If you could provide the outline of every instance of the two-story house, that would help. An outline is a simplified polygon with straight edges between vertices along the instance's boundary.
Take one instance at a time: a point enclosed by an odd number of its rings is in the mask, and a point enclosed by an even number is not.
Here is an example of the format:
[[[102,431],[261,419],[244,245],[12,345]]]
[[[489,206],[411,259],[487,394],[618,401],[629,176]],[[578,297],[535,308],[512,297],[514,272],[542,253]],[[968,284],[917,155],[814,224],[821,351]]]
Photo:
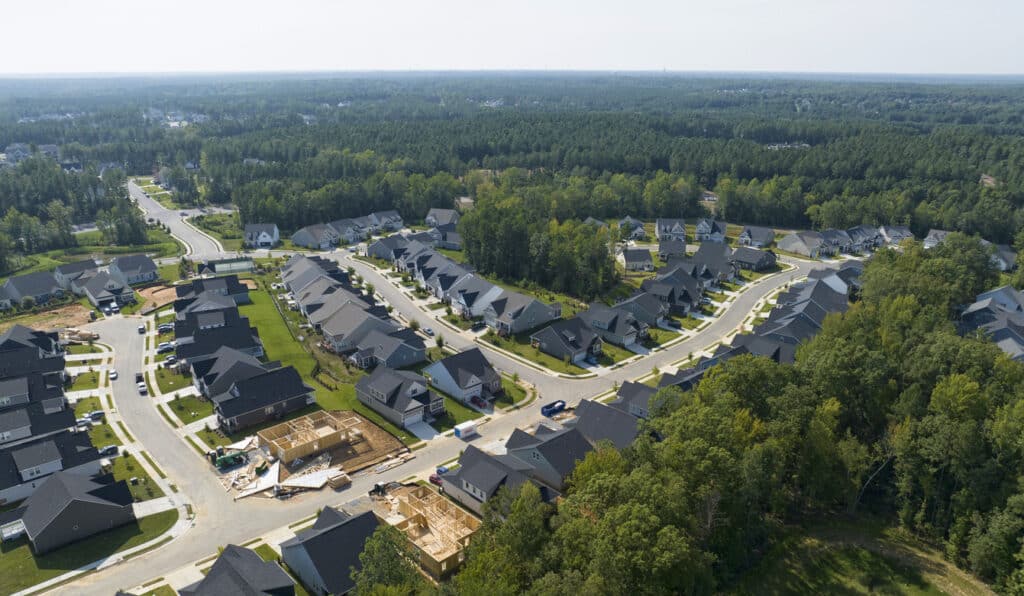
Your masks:
[[[333,228],[326,224],[313,224],[302,228],[295,232],[291,237],[293,244],[306,248],[317,250],[327,250],[332,247],[337,245],[339,241],[339,236]]]
[[[232,433],[244,428],[281,418],[289,413],[315,404],[315,394],[313,388],[305,384],[296,370],[290,365],[234,382],[226,392],[212,398],[219,425],[226,433]]]
[[[442,415],[444,411],[444,402],[441,396],[429,390],[428,383],[424,377],[413,372],[394,370],[384,366],[376,368],[371,374],[360,379],[355,386],[357,397],[361,403],[369,407],[389,421],[402,428],[424,421],[428,418]]]
[[[561,305],[556,303],[547,305],[534,298],[519,293],[505,290],[484,309],[484,323],[502,335],[512,335],[525,332],[558,319],[561,315]]]
[[[158,268],[155,262],[149,257],[145,255],[127,255],[116,257],[113,259],[108,268],[109,274],[119,276],[126,281],[129,285],[134,285],[148,283],[156,281],[159,275]]]
[[[720,243],[725,242],[727,231],[727,226],[726,222],[714,220],[709,218],[703,218],[697,221],[695,232],[695,237],[698,242],[715,242]]]
[[[647,337],[649,328],[647,324],[640,321],[628,310],[610,307],[600,303],[593,303],[588,310],[580,312],[576,315],[602,336],[603,341],[628,348],[635,345]]]
[[[655,231],[656,238],[660,241],[665,241],[672,240],[686,242],[686,237],[685,220],[677,218],[660,218],[656,220]]]
[[[244,226],[244,243],[246,247],[262,249],[267,248],[272,248],[280,243],[280,233],[277,225],[273,223],[251,223]]]
[[[501,377],[486,358],[480,349],[475,347],[444,358],[426,367],[423,372],[429,379],[431,384],[450,396],[468,404],[473,397],[487,399],[502,392]]]

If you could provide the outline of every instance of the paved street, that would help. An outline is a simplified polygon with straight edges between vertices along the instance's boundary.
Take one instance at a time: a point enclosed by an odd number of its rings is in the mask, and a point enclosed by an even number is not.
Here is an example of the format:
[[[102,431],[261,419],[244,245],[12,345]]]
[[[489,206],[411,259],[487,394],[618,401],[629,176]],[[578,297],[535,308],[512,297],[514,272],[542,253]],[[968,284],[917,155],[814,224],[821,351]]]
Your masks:
[[[195,509],[195,529],[157,549],[132,560],[130,564],[115,565],[62,587],[60,592],[107,595],[166,574],[217,552],[217,548],[228,543],[242,543],[316,513],[322,506],[342,504],[365,494],[376,481],[395,481],[429,472],[438,464],[457,458],[466,443],[451,436],[440,436],[428,442],[411,462],[376,475],[370,470],[354,476],[352,486],[340,492],[329,490],[310,492],[282,502],[256,497],[234,502],[217,479],[211,467],[160,416],[151,397],[138,395],[133,381],[135,373],[141,371],[145,337],[136,332],[140,317],[116,317],[90,324],[115,351],[114,366],[122,378],[113,384],[114,405],[131,431]],[[481,427],[477,444],[487,444],[507,438],[515,428],[523,428],[541,419],[539,406],[553,399],[563,399],[574,405],[581,399],[608,392],[614,383],[646,376],[653,367],[664,368],[714,345],[736,331],[759,300],[822,264],[793,261],[794,269],[752,285],[735,300],[728,310],[695,336],[598,377],[568,380],[536,369],[477,343],[432,320],[434,313],[424,312],[376,270],[346,253],[334,252],[329,256],[355,268],[397,312],[407,319],[416,319],[444,335],[449,345],[459,350],[477,344],[485,349],[495,366],[536,386],[541,397],[529,406],[496,416]],[[215,256],[220,252],[215,241],[184,224],[178,214],[163,208],[131,184],[132,193],[149,216],[162,220],[198,255]]]
[[[214,239],[202,233],[186,223],[178,211],[169,210],[158,202],[147,195],[133,182],[129,181],[128,186],[130,196],[146,214],[146,218],[152,218],[168,226],[172,234],[186,245],[186,254],[199,258],[215,257],[224,252],[223,247]],[[194,215],[197,210],[184,210]]]

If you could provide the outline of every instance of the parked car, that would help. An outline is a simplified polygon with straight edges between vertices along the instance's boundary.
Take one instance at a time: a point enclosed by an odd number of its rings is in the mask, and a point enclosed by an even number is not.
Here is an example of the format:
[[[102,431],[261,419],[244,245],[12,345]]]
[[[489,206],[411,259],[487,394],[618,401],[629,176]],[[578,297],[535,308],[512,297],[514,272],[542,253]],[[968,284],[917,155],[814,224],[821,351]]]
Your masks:
[[[480,321],[473,324],[470,329],[475,332],[478,331],[482,330],[486,327],[486,323]]]
[[[100,410],[96,410],[98,411],[93,411],[88,414],[88,417],[93,421],[99,421],[105,419],[105,412]]]
[[[112,305],[111,305],[110,309],[112,313],[116,314],[120,312],[120,309],[118,305],[114,304]]]
[[[441,465],[443,466],[438,466],[436,469],[436,474],[441,475],[445,474],[449,472],[449,468],[446,466]]]
[[[427,327],[425,328],[424,329],[424,333],[429,336],[433,336],[434,334],[433,328]]]
[[[142,383],[144,382],[144,378],[143,373],[139,372],[137,372],[135,376],[135,379],[136,383]]]
[[[430,483],[435,484],[433,485],[441,486],[443,483],[441,477],[437,474],[432,474],[429,478]]]
[[[677,320],[672,319],[667,322],[668,326],[673,328],[680,329],[682,326],[681,322]]]
[[[702,297],[700,300],[700,304],[705,305],[711,304],[711,299],[708,297]]]
[[[109,373],[109,378],[111,381],[119,379],[118,378],[118,372],[115,370],[110,370]]]
[[[472,396],[470,400],[472,404],[480,408],[487,408],[487,402],[478,396]]]
[[[110,307],[104,307],[102,310],[103,314],[107,316],[110,316],[112,313]]]
[[[146,332],[146,326],[143,324],[138,326],[137,330],[139,334],[145,334]]]
[[[76,426],[87,428],[91,428],[93,420],[87,416],[85,416],[80,418],[76,419]]]
[[[158,326],[158,333],[162,334],[172,332],[174,328],[173,324],[164,323]]]
[[[108,457],[113,457],[119,455],[119,447],[115,445],[110,445],[100,448],[98,451],[101,456]]]
[[[175,365],[177,362],[176,356],[174,355],[169,355],[164,361],[164,365],[168,368]]]
[[[140,395],[146,395],[148,391],[147,387],[145,383],[146,382],[141,382],[137,384],[137,388],[139,392]]]
[[[558,400],[545,405],[541,409],[541,414],[546,417],[550,417],[566,409],[566,402],[563,400]]]

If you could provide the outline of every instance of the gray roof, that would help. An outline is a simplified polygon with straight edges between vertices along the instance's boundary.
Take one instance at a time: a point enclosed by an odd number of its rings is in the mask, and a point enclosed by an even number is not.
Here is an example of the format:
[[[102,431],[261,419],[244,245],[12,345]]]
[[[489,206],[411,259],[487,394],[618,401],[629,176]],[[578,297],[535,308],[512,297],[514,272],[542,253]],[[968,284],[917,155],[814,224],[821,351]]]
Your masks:
[[[766,245],[774,242],[775,234],[773,229],[765,227],[755,226],[745,226],[740,235],[743,236],[749,236],[752,241]]]
[[[126,280],[117,275],[112,275],[106,271],[101,271],[87,280],[83,290],[97,301],[109,300],[131,292]]]
[[[286,564],[291,549],[301,549],[306,553],[329,594],[344,594],[350,592],[356,586],[349,573],[352,568],[361,569],[361,562],[359,556],[362,552],[366,541],[381,524],[373,512],[369,511],[354,516],[330,507],[325,507],[312,527],[301,531],[293,538],[280,544]]]
[[[448,224],[457,222],[459,218],[458,212],[453,209],[431,208],[428,212],[426,218],[433,217],[438,225]]]
[[[182,596],[256,596],[266,594],[293,594],[295,582],[276,562],[266,562],[254,551],[236,545],[228,544],[203,579],[179,591]]]
[[[384,405],[393,410],[400,412],[410,411],[429,403],[432,393],[428,391],[428,385],[426,380],[423,376],[413,372],[390,369],[385,366],[378,366],[371,374],[360,379],[356,384],[356,389],[372,396],[376,393],[384,395]]]
[[[56,267],[55,271],[67,276],[84,273],[88,271],[93,271],[97,269],[97,265],[95,261],[90,259],[89,259],[61,265]]]
[[[386,329],[397,329],[398,325],[392,321],[378,318],[356,303],[347,303],[340,307],[329,317],[320,324],[324,334],[334,336],[346,336],[356,330],[368,320],[373,319],[372,323],[375,328]]]
[[[710,233],[719,233],[725,236],[727,229],[727,222],[715,220],[708,218],[703,218],[697,221],[697,225],[706,224],[710,229]]]
[[[126,482],[122,481],[116,482],[109,476],[95,480],[85,475],[65,472],[56,472],[47,478],[26,501],[22,521],[30,538],[34,538],[54,523],[62,512],[74,502],[85,502],[117,509],[131,506],[133,498]],[[75,520],[61,520],[65,523],[73,523]],[[69,534],[73,530],[66,528]]]
[[[45,440],[24,446],[20,446],[13,449],[11,453],[18,470],[23,470],[61,459],[61,454],[55,442],[51,440]]]
[[[433,365],[444,367],[461,388],[467,387],[471,378],[475,377],[485,384],[499,378],[498,374],[479,348],[474,347],[459,353],[448,356]]]
[[[60,289],[59,285],[56,281],[52,272],[44,271],[31,273],[12,277],[7,280],[6,284],[15,290],[22,296],[35,296],[53,293]]]
[[[645,249],[627,248],[623,250],[623,258],[626,263],[653,263],[652,255],[649,250]]]
[[[577,463],[585,458],[586,454],[594,449],[577,427],[557,432],[545,438],[536,448],[559,474],[564,482],[574,470]]]
[[[647,409],[649,406],[650,398],[657,392],[657,388],[640,383],[630,381],[626,381],[620,387],[617,393],[617,399],[610,405],[613,407],[623,406],[627,410],[629,405],[634,405],[640,408]]]
[[[638,434],[639,419],[621,410],[590,400],[582,400],[576,407],[577,422],[576,427],[591,443],[596,444],[602,441],[609,441],[618,449],[623,449],[631,445]]]
[[[151,258],[145,255],[127,255],[114,258],[113,262],[120,271],[126,275],[139,275],[157,271],[157,266]]]
[[[582,350],[588,350],[593,343],[599,340],[599,336],[585,321],[578,317],[574,317],[567,319],[559,320],[532,335],[531,339],[536,339],[545,343],[545,351],[559,358],[566,356],[571,357],[576,353]]]
[[[235,382],[228,391],[213,398],[219,413],[226,418],[233,418],[239,415],[286,401],[311,392],[314,390],[304,383],[296,369],[290,365],[244,379]]]
[[[605,331],[622,337],[633,330],[639,330],[648,326],[638,321],[632,313],[627,310],[614,307],[610,307],[600,303],[592,303],[587,311],[580,312],[577,316],[596,329]]]
[[[272,236],[278,225],[271,223],[251,223],[245,225],[244,231],[246,235],[252,234],[254,235],[258,235],[264,232]]]
[[[357,349],[361,351],[372,350],[372,354],[381,362],[385,362],[402,349],[413,350],[425,350],[425,342],[416,334],[415,330],[404,328],[386,334],[377,329],[370,331],[363,339],[358,342]]]
[[[478,297],[490,291],[495,286],[491,282],[472,274],[463,277],[449,289],[451,295],[457,295],[462,297],[467,306],[472,306]]]
[[[759,263],[766,258],[771,258],[769,251],[760,250],[746,246],[739,246],[732,253],[731,258],[733,261],[742,263],[755,264]]]
[[[512,490],[526,482],[533,482],[541,488],[542,496],[546,501],[557,496],[557,492],[530,479],[526,474],[532,467],[513,456],[495,456],[487,453],[472,445],[468,445],[459,460],[460,467],[444,476],[460,487],[462,480],[483,491],[486,499],[492,497],[502,485]]]

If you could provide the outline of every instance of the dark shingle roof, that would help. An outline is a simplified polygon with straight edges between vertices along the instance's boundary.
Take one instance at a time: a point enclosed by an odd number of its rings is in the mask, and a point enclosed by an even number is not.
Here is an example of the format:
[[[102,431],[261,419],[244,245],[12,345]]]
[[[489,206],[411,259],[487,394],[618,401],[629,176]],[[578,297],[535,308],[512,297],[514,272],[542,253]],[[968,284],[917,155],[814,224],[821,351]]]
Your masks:
[[[366,541],[381,524],[371,510],[354,517],[330,507],[326,507],[322,511],[313,527],[299,532],[295,537],[280,544],[283,553],[287,559],[287,552],[296,547],[304,550],[323,581],[328,592],[332,594],[343,594],[352,590],[355,585],[350,575],[350,568],[361,569],[361,562],[359,558]]]
[[[112,476],[102,477],[95,480],[85,475],[65,472],[57,472],[47,478],[25,502],[26,509],[22,517],[22,521],[30,538],[37,536],[54,522],[58,515],[75,501],[86,502],[117,508],[129,506],[134,502],[126,481],[114,482]],[[64,520],[69,524],[74,520]]]
[[[149,257],[145,255],[127,255],[114,258],[114,263],[121,272],[127,275],[136,274],[140,274],[157,271],[157,267],[154,261]]]
[[[229,391],[213,398],[220,413],[226,418],[230,418],[288,400],[313,391],[311,387],[305,385],[297,371],[291,365],[273,370],[235,382]]]
[[[471,378],[475,377],[485,384],[498,378],[498,374],[479,348],[475,347],[447,357],[436,363],[445,368],[460,387],[464,388],[468,385]]]
[[[178,591],[183,596],[256,596],[266,594],[293,594],[295,583],[277,563],[263,561],[258,554],[251,550],[235,545],[227,545],[205,577],[200,581]]]
[[[594,444],[604,441],[610,441],[617,449],[623,449],[631,445],[638,433],[639,419],[625,412],[591,400],[582,400],[576,408],[577,421],[576,427],[588,441]]]
[[[53,293],[60,288],[56,281],[52,272],[44,271],[36,272],[9,278],[6,283],[15,290],[22,296],[34,296],[44,294]]]

